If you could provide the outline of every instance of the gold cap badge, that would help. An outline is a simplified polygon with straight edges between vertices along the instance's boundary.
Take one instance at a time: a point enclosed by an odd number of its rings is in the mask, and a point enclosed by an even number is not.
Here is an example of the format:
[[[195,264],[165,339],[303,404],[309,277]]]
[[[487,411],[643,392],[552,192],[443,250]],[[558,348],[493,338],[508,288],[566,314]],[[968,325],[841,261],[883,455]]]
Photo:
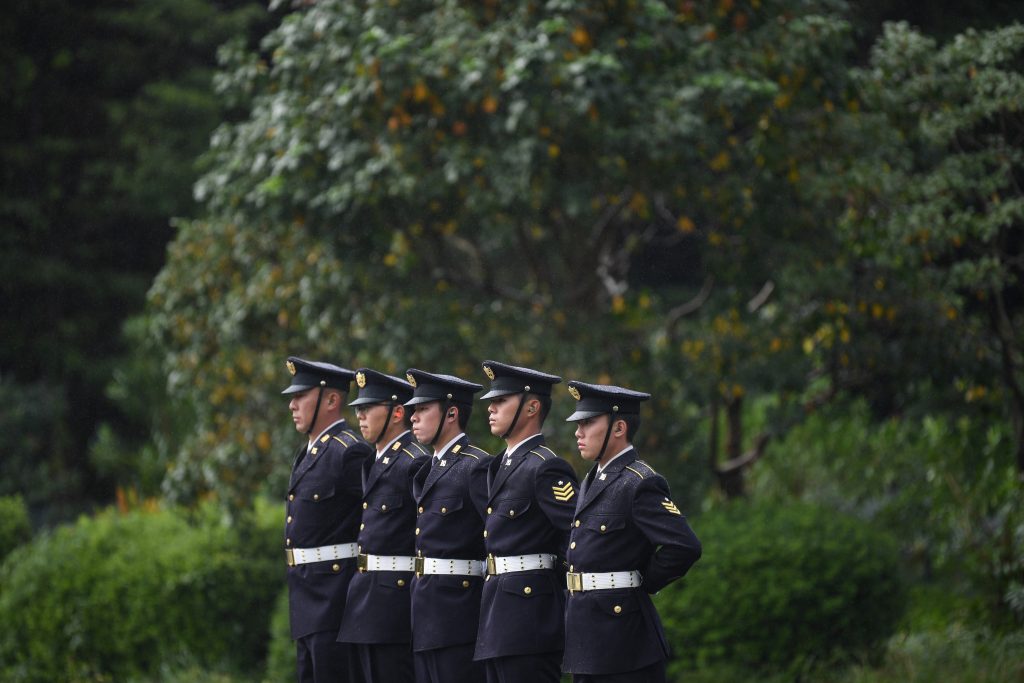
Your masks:
[[[296,373],[296,368],[293,362],[289,360],[287,361],[286,362],[286,366],[291,375],[294,376]]]
[[[483,368],[484,372],[488,379],[493,381],[495,379],[495,375],[493,371],[490,366],[486,365]]]
[[[359,388],[364,388],[366,385],[366,378],[364,372],[357,372],[356,377],[356,382]]]
[[[410,385],[411,385],[415,388],[417,386],[415,378],[411,373],[407,373],[406,378]]]
[[[578,402],[581,398],[580,393],[577,388],[573,386],[568,386],[568,390],[571,396]]]

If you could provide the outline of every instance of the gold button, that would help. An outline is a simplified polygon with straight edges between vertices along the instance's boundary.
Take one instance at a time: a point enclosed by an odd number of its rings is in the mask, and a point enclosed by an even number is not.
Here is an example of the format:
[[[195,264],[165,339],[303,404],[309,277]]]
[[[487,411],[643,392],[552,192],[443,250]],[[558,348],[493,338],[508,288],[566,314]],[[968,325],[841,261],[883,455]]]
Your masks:
[[[415,535],[419,535],[420,534],[420,530],[421,529],[417,528],[415,530]]]
[[[574,549],[576,546],[576,542],[574,541],[570,543],[570,549]]]
[[[579,527],[581,522],[579,521],[581,520],[576,520],[575,523],[575,527]]]
[[[470,585],[470,581],[466,580],[465,579],[462,583],[462,584],[464,588],[468,588]]]
[[[290,546],[291,545],[291,541],[290,538],[286,538],[286,546]]]
[[[528,586],[524,588],[524,594],[528,595],[532,593],[532,588]]]
[[[509,512],[509,516],[511,517],[515,515],[515,510],[510,510]]]
[[[336,563],[332,565],[332,569],[335,573],[336,572],[340,571],[340,565]]]
[[[600,527],[600,531],[604,532],[607,528],[606,525],[602,524]]]
[[[483,533],[483,537],[486,538],[487,538],[488,534],[487,530],[484,530]]]
[[[286,521],[287,523],[291,523],[293,521],[293,517],[290,515],[288,515]]]
[[[288,496],[288,500],[291,501],[293,501],[295,496],[293,495],[295,494],[291,494]]]
[[[622,611],[622,607],[619,605],[615,605],[613,609],[614,613],[619,615]]]
[[[574,572],[574,566],[572,565],[571,564],[569,568],[570,572]]]
[[[361,523],[360,526],[360,530],[363,530],[365,527],[365,523]]]
[[[386,504],[382,504],[381,506],[381,510],[384,511],[388,510],[387,509],[387,505]]]
[[[422,514],[424,511],[424,509],[421,505],[418,509],[418,513]]]
[[[396,585],[399,587],[403,587],[405,584],[405,580],[403,579],[399,579],[396,581]]]
[[[314,501],[318,501],[319,500],[319,496],[318,494],[314,494],[313,499]]]
[[[446,507],[442,507],[441,509],[441,513],[444,514],[447,512],[447,508]]]
[[[367,502],[363,502],[362,507],[364,510],[368,508],[368,504]]]
[[[493,510],[492,507],[488,507],[487,510],[487,514],[492,514]]]

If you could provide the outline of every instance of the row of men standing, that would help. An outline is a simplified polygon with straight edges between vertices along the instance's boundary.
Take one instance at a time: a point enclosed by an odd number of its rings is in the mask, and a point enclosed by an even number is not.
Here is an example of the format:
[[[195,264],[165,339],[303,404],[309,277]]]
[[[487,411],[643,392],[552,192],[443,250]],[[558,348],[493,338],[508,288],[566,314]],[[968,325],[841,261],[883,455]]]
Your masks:
[[[488,426],[508,447],[495,458],[471,443],[466,433],[475,394],[484,387],[457,377],[409,369],[405,380],[366,368],[354,372],[332,364],[289,357],[289,406],[296,429],[308,437],[296,452],[287,495],[285,536],[292,638],[296,641],[299,682],[478,683],[558,682],[564,669],[578,682],[664,681],[668,645],[650,595],[684,574],[700,555],[700,542],[670,498],[666,480],[639,459],[631,443],[639,426],[639,407],[650,395],[615,386],[568,382],[577,409],[571,416],[581,457],[594,463],[581,488],[571,466],[546,446],[542,431],[558,376],[493,361],[482,364],[492,386],[480,399],[488,401]],[[352,380],[360,388],[354,406],[362,438],[341,417]]]

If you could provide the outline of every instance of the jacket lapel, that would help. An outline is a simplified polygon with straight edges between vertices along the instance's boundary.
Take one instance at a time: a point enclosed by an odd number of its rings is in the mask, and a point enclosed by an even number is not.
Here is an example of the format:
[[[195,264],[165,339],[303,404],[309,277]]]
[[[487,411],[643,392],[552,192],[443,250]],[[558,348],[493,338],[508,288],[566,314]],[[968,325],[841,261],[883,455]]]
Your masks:
[[[488,487],[489,493],[488,503],[492,502],[494,497],[499,493],[504,483],[511,475],[525,460],[530,450],[544,443],[543,434],[529,439],[518,446],[515,453],[511,457],[511,464],[505,465],[509,458],[509,453],[504,453],[497,459],[497,469],[494,475],[492,484]],[[495,467],[493,461],[491,466]]]
[[[401,436],[396,442],[383,453],[379,459],[376,459],[371,463],[364,481],[364,494],[369,492],[372,488],[386,472],[398,460],[399,456],[404,456],[401,451],[403,444]]]
[[[636,449],[631,449],[614,460],[598,475],[594,469],[595,475],[583,495],[577,508],[577,514],[597,499],[605,488],[620,475],[627,465],[636,460]]]
[[[442,453],[439,461],[432,460],[430,470],[425,481],[421,492],[421,496],[425,496],[438,480],[452,470],[458,460],[461,456],[460,451],[469,444],[468,436],[464,436],[459,440],[443,453]]]

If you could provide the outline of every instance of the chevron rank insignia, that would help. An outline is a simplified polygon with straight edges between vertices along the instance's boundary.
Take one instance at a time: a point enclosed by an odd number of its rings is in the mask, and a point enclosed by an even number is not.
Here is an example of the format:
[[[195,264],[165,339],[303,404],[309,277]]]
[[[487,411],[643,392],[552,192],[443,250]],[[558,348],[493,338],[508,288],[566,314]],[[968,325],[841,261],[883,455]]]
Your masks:
[[[661,502],[662,506],[668,511],[673,514],[677,515],[681,515],[681,512],[673,502],[667,498]]]
[[[570,500],[575,494],[571,481],[563,483],[561,482],[557,485],[553,485],[552,489],[555,500],[564,502]]]

